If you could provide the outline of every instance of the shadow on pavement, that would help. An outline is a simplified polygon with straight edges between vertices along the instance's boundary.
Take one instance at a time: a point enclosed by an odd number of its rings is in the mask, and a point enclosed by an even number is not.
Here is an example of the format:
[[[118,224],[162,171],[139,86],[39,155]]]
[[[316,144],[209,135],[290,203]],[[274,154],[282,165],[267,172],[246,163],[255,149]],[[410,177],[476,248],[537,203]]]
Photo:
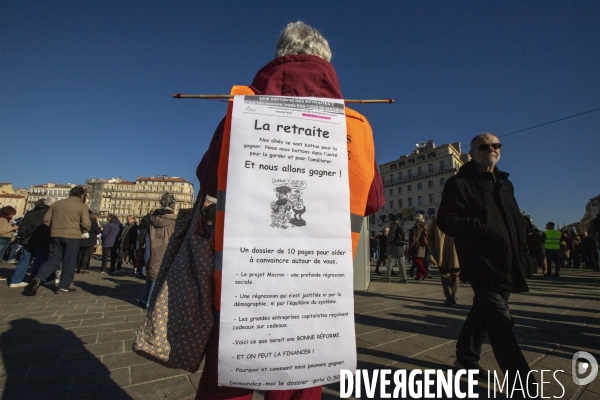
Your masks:
[[[1,377],[4,381],[2,399],[64,399],[68,398],[93,399],[131,399],[131,397],[112,380],[110,372],[75,334],[57,325],[43,324],[31,319],[19,319],[11,322],[10,328],[0,335],[0,348],[3,364]]]

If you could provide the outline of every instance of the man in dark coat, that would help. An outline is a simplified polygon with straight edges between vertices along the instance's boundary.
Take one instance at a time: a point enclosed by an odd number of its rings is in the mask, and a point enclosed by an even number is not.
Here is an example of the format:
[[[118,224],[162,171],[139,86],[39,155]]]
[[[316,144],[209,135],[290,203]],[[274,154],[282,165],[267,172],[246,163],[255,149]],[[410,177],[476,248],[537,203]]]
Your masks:
[[[478,369],[482,345],[488,336],[498,363],[510,382],[515,382],[516,374],[525,382],[530,368],[519,347],[513,331],[514,323],[510,313],[508,302],[510,293],[527,292],[528,288],[525,278],[529,269],[526,244],[527,227],[514,196],[513,184],[508,180],[508,174],[499,170],[496,165],[500,158],[501,145],[497,136],[490,133],[483,133],[472,139],[469,154],[472,159],[461,167],[459,173],[446,181],[438,214],[438,227],[445,233],[453,237],[461,267],[461,280],[469,282],[475,294],[472,307],[464,324],[457,343],[457,358],[455,364],[456,368]],[[536,382],[531,375],[528,380],[529,385]]]
[[[24,248],[23,254],[12,277],[10,285],[11,288],[26,287],[27,283],[23,281],[30,263],[32,256],[35,256],[35,261],[38,267],[47,260],[50,241],[50,228],[44,224],[44,217],[53,202],[52,198],[45,199],[41,199],[36,202],[34,209],[26,213],[19,228],[19,242]],[[35,233],[40,230],[45,232],[46,242],[44,246],[45,250],[38,250],[41,244],[33,241],[34,246],[29,242]],[[39,231],[36,236],[40,236]]]
[[[102,244],[103,248],[101,273],[106,272],[106,268],[107,260],[109,256],[111,260],[109,274],[122,274],[120,268],[115,272],[116,263],[118,258],[118,252],[121,234],[123,227],[116,215],[112,214],[108,214],[109,222],[103,227],[102,234]]]

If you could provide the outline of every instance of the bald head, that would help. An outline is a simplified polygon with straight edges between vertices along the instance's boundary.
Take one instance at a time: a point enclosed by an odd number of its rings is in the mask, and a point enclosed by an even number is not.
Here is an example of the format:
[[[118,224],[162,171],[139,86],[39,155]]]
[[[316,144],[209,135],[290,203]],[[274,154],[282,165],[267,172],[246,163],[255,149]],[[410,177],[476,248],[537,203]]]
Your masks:
[[[474,137],[471,141],[469,154],[480,172],[493,172],[495,166],[500,158],[500,149],[501,145],[498,137],[492,133],[488,132],[484,132]]]

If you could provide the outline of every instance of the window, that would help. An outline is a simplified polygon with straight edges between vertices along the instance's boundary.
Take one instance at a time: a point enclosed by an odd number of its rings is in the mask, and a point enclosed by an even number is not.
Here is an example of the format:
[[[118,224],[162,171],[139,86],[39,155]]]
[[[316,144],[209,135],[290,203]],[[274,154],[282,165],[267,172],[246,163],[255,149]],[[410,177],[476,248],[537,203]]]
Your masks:
[[[429,202],[430,204],[434,204],[435,202],[435,198],[434,194],[429,194]]]
[[[444,178],[440,178],[440,185],[442,185],[442,187],[445,183],[446,179]]]
[[[393,209],[394,207],[394,201],[392,200],[389,201],[390,207],[390,209]]]
[[[422,176],[422,167],[418,167],[418,172],[417,172],[419,177]]]
[[[389,192],[390,195],[393,195],[393,189],[390,189]]]
[[[410,192],[412,191],[412,185],[407,185],[407,191]]]
[[[408,198],[408,205],[409,207],[413,207],[413,203],[412,198]]]
[[[427,158],[432,158],[436,156],[436,153],[435,152],[431,152],[427,154]]]
[[[418,196],[418,205],[423,205],[423,196]]]
[[[390,175],[390,183],[394,182],[393,181],[393,175]]]
[[[399,208],[402,208],[403,206],[403,201],[404,200],[400,199],[399,198],[398,203]]]
[[[382,179],[382,183],[385,184],[385,177],[383,176],[380,178]]]
[[[412,177],[412,171],[410,168],[408,171],[408,179],[411,179]]]
[[[398,187],[398,192],[399,194],[402,193],[402,187]]]
[[[417,189],[420,190],[422,190],[422,183],[419,182],[417,185]]]
[[[396,167],[397,167],[395,163],[390,165],[390,170],[396,169]]]
[[[425,156],[423,155],[419,156],[418,155],[417,160],[425,160]]]
[[[428,167],[429,173],[433,173],[433,164],[428,164]]]
[[[401,167],[403,167],[407,164],[403,161],[399,163],[400,168]]]
[[[440,171],[444,171],[445,169],[445,163],[444,161],[440,161]]]
[[[408,164],[414,164],[415,163],[415,159],[413,158],[414,159],[410,159],[406,162],[408,162]]]
[[[399,172],[398,175],[398,180],[401,181],[402,179],[402,172]]]
[[[431,180],[429,181],[428,182],[428,186],[429,188],[433,188],[433,181]]]

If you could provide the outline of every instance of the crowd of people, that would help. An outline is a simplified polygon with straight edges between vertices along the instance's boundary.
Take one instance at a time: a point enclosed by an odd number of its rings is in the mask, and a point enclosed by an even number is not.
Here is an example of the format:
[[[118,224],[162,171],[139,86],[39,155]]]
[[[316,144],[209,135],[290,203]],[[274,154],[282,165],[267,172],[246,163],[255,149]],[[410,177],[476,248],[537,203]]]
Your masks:
[[[176,218],[173,210],[174,196],[166,192],[160,200],[161,208],[154,210],[144,217],[138,226],[135,216],[128,216],[124,226],[115,214],[108,214],[108,222],[101,228],[99,221],[100,215],[91,211],[85,203],[85,188],[77,186],[71,189],[69,198],[58,201],[51,197],[39,200],[33,209],[17,220],[13,220],[17,210],[9,206],[0,208],[0,254],[11,264],[17,264],[10,281],[9,288],[23,288],[25,295],[35,296],[40,285],[56,286],[55,294],[74,292],[77,288],[71,287],[75,274],[88,274],[93,254],[101,254],[101,266],[98,273],[113,276],[123,275],[123,264],[131,264],[132,274],[146,281],[138,303],[144,309],[148,306],[154,281],[170,236],[173,232]],[[29,281],[25,277],[30,268]]]
[[[509,175],[496,167],[502,145],[496,135],[486,132],[472,138],[469,154],[472,158],[446,183],[437,216],[427,225],[422,214],[415,215],[413,227],[407,233],[397,216],[392,218],[388,226],[371,239],[371,257],[376,263],[375,273],[379,275],[382,263],[386,268],[385,283],[397,275],[400,283],[407,283],[406,260],[412,261],[407,275],[421,281],[432,278],[428,266],[435,265],[439,269],[446,307],[456,304],[459,279],[470,284],[474,292],[473,305],[465,321],[456,346],[456,368],[478,369],[482,345],[488,336],[501,369],[506,373],[520,372],[525,377],[530,370],[513,333],[513,323],[508,304],[510,294],[529,291],[526,280],[535,272],[558,278],[562,267],[578,268],[583,265],[598,270],[597,242],[600,229],[600,213],[592,222],[588,231],[583,233],[555,231],[553,223],[548,223],[544,232],[533,227],[519,210]],[[74,273],[87,274],[92,253],[100,247],[102,259],[100,272],[114,276],[123,274],[123,264],[132,263],[134,274],[146,279],[139,303],[141,307],[147,308],[161,261],[174,228],[173,196],[167,193],[161,198],[161,207],[143,218],[138,225],[131,215],[124,226],[115,215],[110,214],[108,223],[100,227],[97,214],[91,213],[85,203],[85,191],[81,186],[71,189],[69,198],[55,202],[50,198],[36,204],[36,208],[26,214],[19,227],[10,223],[15,213],[12,207],[0,208],[0,254],[4,255],[15,232],[23,251],[9,287],[24,287],[24,295],[35,296],[39,286],[49,279],[57,284],[56,294],[71,292]],[[331,63],[331,51],[327,41],[317,30],[300,22],[288,24],[277,41],[275,59],[258,72],[250,87],[235,86],[231,94],[244,94],[318,97],[343,99],[336,73]],[[375,161],[372,132],[366,118],[347,108],[348,149],[351,213],[361,218],[375,213],[384,203],[381,178]],[[217,385],[222,258],[224,202],[217,209],[214,267],[213,329],[210,333],[205,362],[197,393],[196,399],[252,399],[252,390]],[[217,127],[208,149],[198,166],[197,175],[204,193],[225,201],[228,148],[221,145],[229,141],[231,118],[230,112]],[[265,400],[315,400],[321,398],[321,386],[300,389],[264,391]],[[358,241],[360,226],[352,225],[351,232],[354,247]],[[31,280],[23,282],[32,259]]]

